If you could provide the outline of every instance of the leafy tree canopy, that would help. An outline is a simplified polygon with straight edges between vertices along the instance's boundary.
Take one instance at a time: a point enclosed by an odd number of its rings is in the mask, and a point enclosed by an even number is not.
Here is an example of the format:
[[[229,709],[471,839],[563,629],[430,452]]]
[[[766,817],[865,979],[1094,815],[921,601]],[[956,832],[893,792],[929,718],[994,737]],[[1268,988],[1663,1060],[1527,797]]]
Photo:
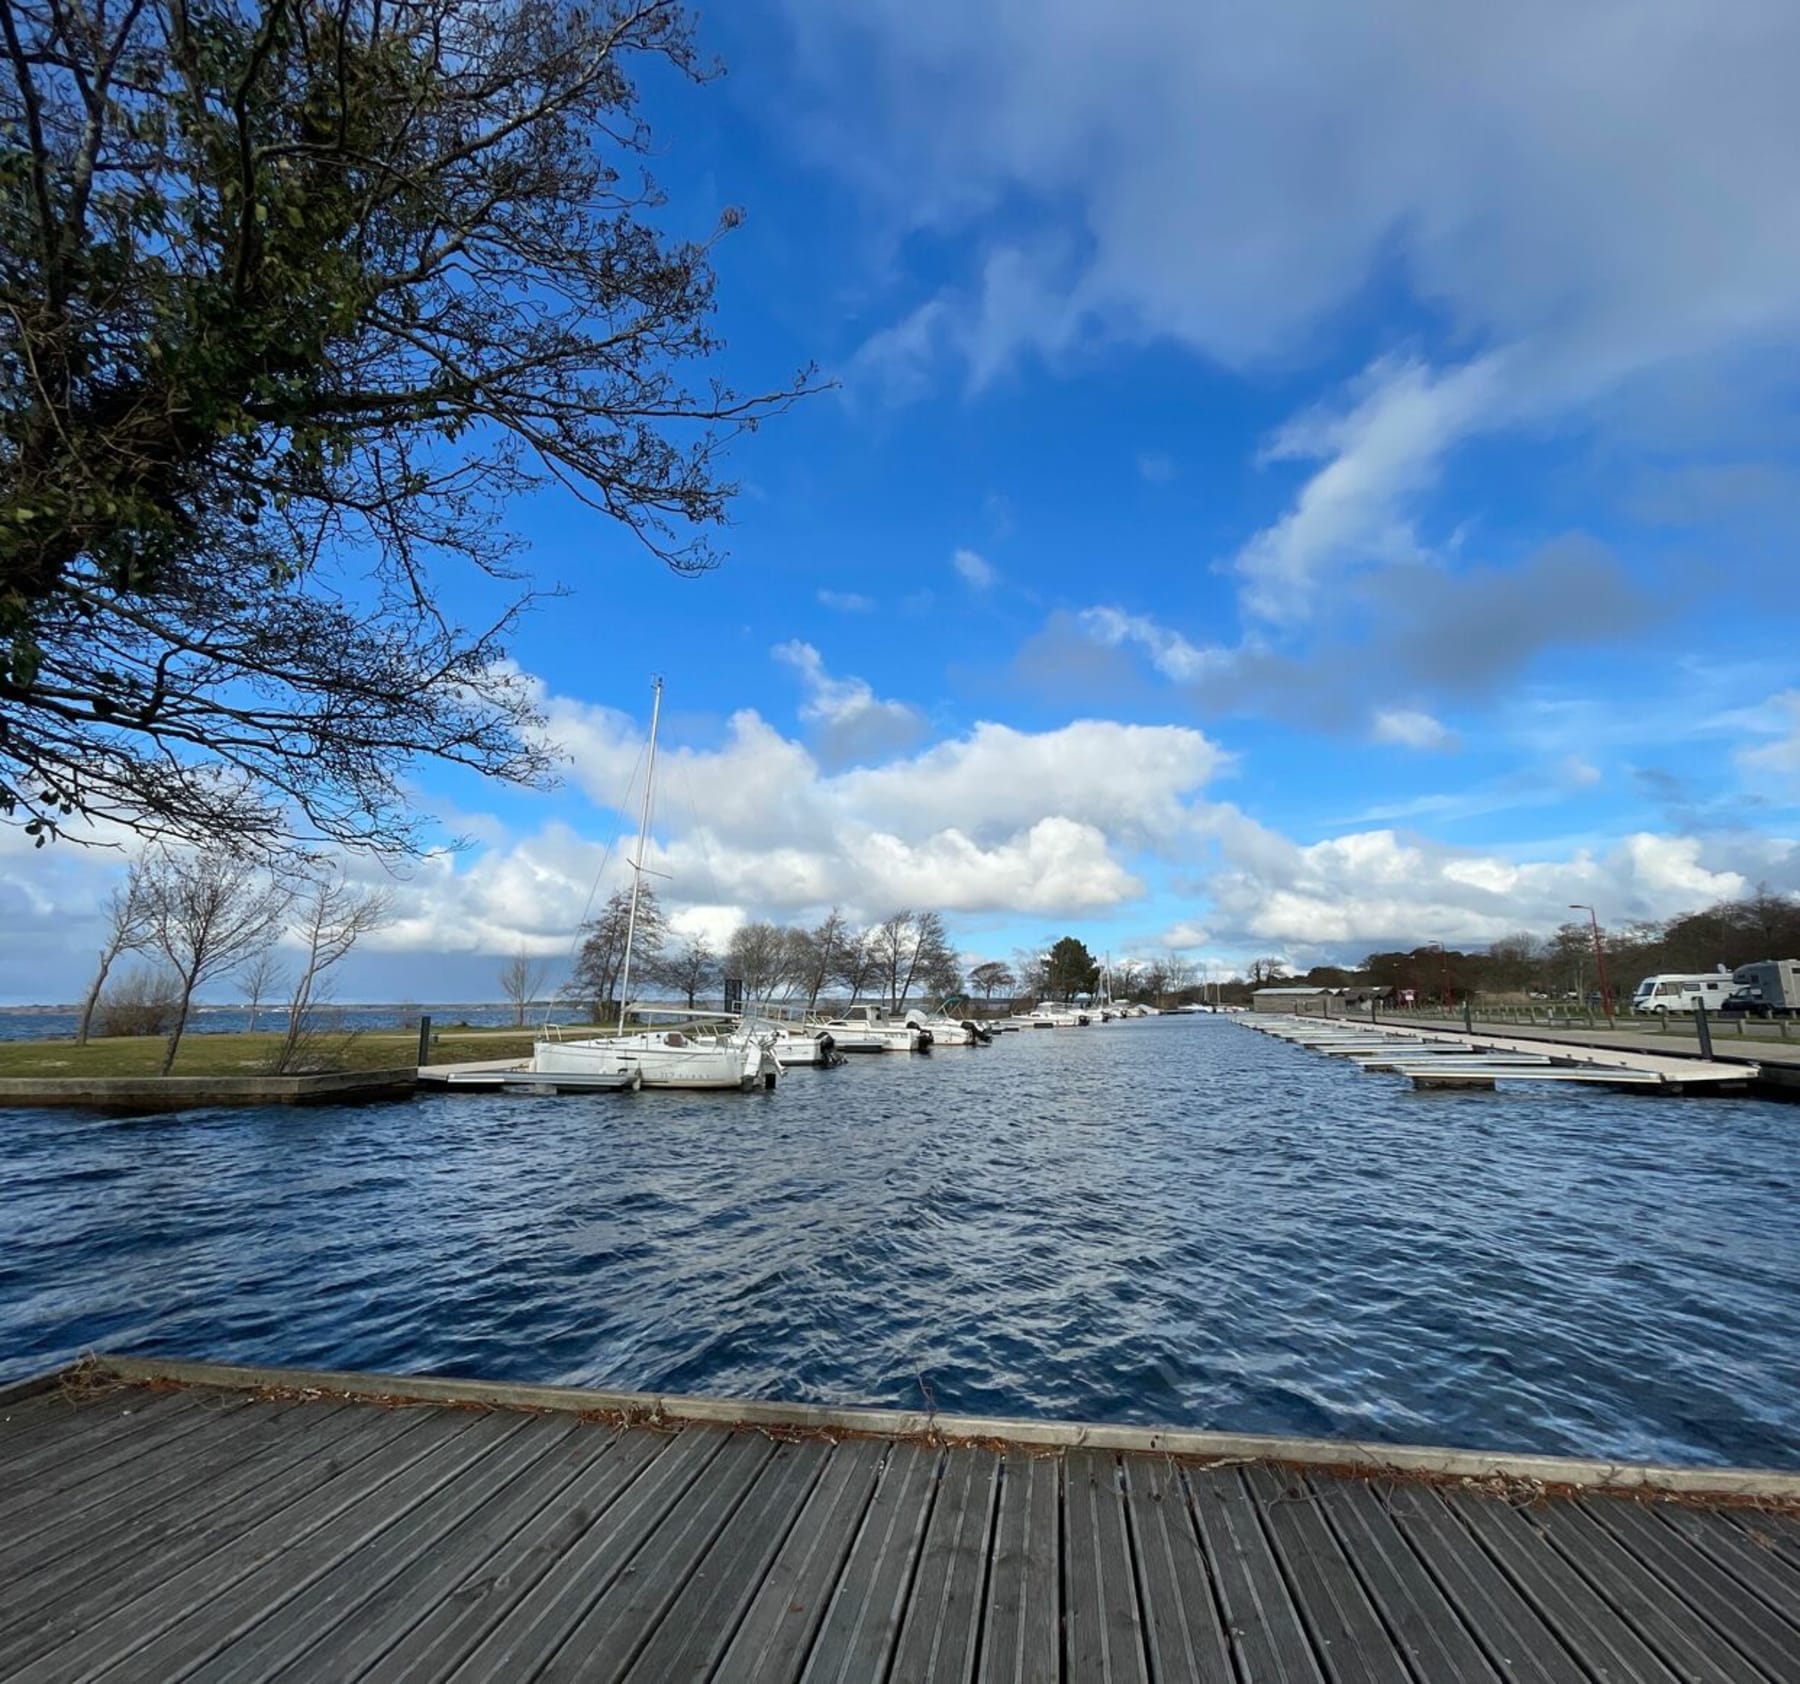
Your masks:
[[[7,0],[0,17],[0,608],[0,815],[48,839],[71,817],[116,820],[153,835],[281,847],[306,837],[401,853],[419,838],[401,779],[410,757],[430,754],[524,783],[549,775],[530,686],[503,658],[526,594],[510,581],[491,621],[463,627],[440,607],[437,585],[451,562],[514,582],[505,501],[555,481],[683,571],[713,563],[703,530],[722,520],[732,488],[719,474],[720,445],[806,387],[747,397],[683,373],[715,352],[708,245],[668,240],[646,220],[661,200],[641,163],[652,147],[627,70],[637,60],[701,75],[686,15],[663,0]]]
[[[1073,936],[1063,936],[1050,948],[1046,965],[1046,989],[1053,998],[1065,1000],[1080,994],[1090,994],[1098,984],[1100,967],[1098,962],[1082,942]]]

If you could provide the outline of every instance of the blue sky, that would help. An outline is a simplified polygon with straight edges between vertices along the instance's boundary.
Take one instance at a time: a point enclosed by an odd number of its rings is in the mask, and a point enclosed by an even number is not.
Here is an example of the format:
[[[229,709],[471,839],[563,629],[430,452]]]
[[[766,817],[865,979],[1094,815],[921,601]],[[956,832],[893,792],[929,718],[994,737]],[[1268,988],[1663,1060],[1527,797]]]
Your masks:
[[[938,906],[972,960],[1068,931],[1117,954],[1171,950],[1220,968],[1270,953],[1300,964],[1414,942],[1476,943],[1595,902],[1606,921],[1669,915],[1761,883],[1800,891],[1800,205],[1799,10],[1776,1],[1490,6],[1290,0],[1253,9],[1177,3],[758,0],[701,14],[701,39],[730,73],[699,89],[644,75],[671,231],[703,235],[730,204],[748,217],[718,248],[725,373],[741,387],[775,386],[808,362],[837,384],[734,448],[741,486],[724,567],[697,581],[668,576],[622,532],[550,493],[511,511],[538,577],[573,589],[528,622],[515,646],[570,757],[560,791],[533,796],[418,767],[419,801],[471,844],[399,886],[400,919],[345,983],[345,995],[479,996],[518,947],[557,959],[622,826],[655,671],[668,681],[657,847],[678,924],[724,938],[742,918]],[[70,854],[50,862],[6,844],[0,890],[19,941],[0,957],[0,997],[75,993],[110,865]]]

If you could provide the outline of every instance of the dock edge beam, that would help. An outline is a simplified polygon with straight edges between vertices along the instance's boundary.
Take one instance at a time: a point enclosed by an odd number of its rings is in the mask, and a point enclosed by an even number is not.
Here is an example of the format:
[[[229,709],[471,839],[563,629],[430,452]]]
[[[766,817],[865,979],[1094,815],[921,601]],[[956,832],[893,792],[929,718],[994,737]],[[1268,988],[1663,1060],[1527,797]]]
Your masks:
[[[378,1400],[614,1415],[643,1424],[689,1422],[891,1437],[999,1441],[1022,1446],[1149,1452],[1214,1461],[1251,1460],[1379,1474],[1384,1472],[1511,1480],[1612,1492],[1800,1501],[1800,1471],[1674,1465],[1315,1438],[814,1405],[669,1394],[617,1392],[568,1386],[228,1365],[159,1358],[99,1355],[84,1372],[129,1383],[165,1382],[224,1390],[280,1390]]]

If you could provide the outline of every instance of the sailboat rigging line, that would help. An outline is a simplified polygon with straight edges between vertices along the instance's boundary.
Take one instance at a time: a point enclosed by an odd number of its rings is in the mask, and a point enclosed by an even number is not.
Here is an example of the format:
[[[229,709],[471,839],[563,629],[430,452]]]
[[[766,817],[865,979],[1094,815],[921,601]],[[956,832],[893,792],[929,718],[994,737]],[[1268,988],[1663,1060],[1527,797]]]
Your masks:
[[[663,681],[658,675],[653,680],[653,701],[648,748],[648,757],[637,856],[632,862],[633,878],[625,948],[620,979],[620,1018],[618,1027],[623,1032],[625,1012],[630,1000],[629,982],[632,948],[639,908],[645,855],[647,850],[651,815]]]
[[[617,845],[617,838],[615,834],[606,844],[600,864],[591,882],[578,920],[571,935],[567,956],[571,972],[571,982],[583,937],[582,932],[588,925],[594,900],[601,884],[605,879],[612,855]],[[640,748],[627,784],[622,805],[629,805],[632,791],[636,788],[638,771],[645,759],[645,750]],[[548,1030],[553,1001],[546,1001],[542,1028]]]

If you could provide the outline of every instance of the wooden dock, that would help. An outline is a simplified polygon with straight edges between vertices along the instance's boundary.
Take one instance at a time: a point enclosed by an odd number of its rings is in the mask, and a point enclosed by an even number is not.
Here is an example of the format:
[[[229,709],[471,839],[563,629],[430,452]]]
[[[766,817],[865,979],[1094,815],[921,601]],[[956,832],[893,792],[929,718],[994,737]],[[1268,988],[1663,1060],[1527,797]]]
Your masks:
[[[544,1388],[122,1362],[0,1394],[0,1679],[59,1680],[783,1680],[1204,1681],[1208,1684],[1459,1684],[1464,1681],[1787,1684],[1800,1656],[1800,1475],[1670,1469],[1046,1423],[983,1423],[714,1400],[649,1399]],[[1668,1473],[1686,1494],[1645,1493]]]
[[[1458,1031],[1299,1014],[1267,1014],[1236,1019],[1240,1025],[1316,1052],[1343,1058],[1370,1072],[1401,1074],[1419,1088],[1493,1088],[1498,1081],[1588,1083],[1673,1094],[1747,1092],[1761,1075],[1756,1063],[1664,1055],[1592,1044],[1554,1044],[1474,1029]]]

